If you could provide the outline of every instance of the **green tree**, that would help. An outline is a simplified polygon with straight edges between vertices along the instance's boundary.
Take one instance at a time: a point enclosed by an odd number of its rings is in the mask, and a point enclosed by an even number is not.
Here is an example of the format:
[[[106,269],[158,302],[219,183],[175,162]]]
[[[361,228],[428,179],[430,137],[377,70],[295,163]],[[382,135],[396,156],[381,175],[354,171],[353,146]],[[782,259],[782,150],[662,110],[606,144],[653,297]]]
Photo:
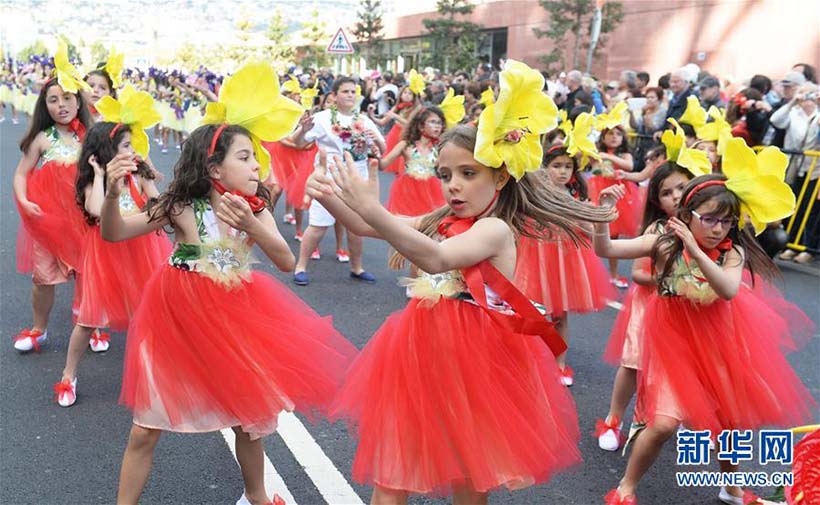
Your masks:
[[[538,38],[549,38],[554,44],[552,51],[541,57],[542,61],[549,66],[556,66],[567,69],[567,62],[564,57],[567,40],[571,37],[573,48],[572,53],[571,68],[578,68],[581,61],[581,47],[588,47],[596,1],[592,0],[539,0],[539,5],[549,12],[549,24],[546,30],[536,28],[532,29]],[[602,9],[602,19],[600,36],[595,52],[596,57],[601,48],[605,46],[607,41],[606,35],[614,30],[623,19],[623,6],[621,2],[610,0],[605,3]]]
[[[381,54],[383,34],[383,14],[381,0],[361,0],[360,9],[357,13],[358,19],[352,32],[359,44],[360,50],[368,60],[370,66],[377,66],[381,61]]]
[[[17,54],[17,59],[24,61],[28,61],[31,56],[48,54],[51,53],[43,41],[38,39],[33,43],[27,46],[20,50]]]
[[[267,48],[267,52],[270,59],[276,67],[284,66],[293,59],[295,52],[293,48],[289,43],[287,34],[288,28],[288,24],[283,17],[279,9],[277,9],[268,24],[266,34],[269,44]]]
[[[327,66],[328,62],[328,57],[325,48],[331,35],[327,33],[327,27],[325,22],[320,19],[318,10],[314,9],[311,14],[310,20],[303,24],[303,36],[307,44],[303,49],[303,55],[301,63],[303,67],[320,67]]]
[[[446,72],[452,72],[460,70],[471,70],[476,62],[476,51],[480,35],[481,25],[456,18],[471,14],[475,7],[467,0],[437,0],[437,12],[441,15],[435,19],[424,19],[423,23],[433,43],[433,49],[425,62]]]

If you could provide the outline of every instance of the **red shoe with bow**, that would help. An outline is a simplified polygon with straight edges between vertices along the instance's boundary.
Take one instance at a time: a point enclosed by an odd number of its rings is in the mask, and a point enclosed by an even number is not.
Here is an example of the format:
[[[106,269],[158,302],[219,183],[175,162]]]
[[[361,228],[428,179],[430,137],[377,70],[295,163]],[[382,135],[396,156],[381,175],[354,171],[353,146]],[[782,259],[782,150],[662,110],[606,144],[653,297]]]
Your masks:
[[[617,488],[612,490],[604,497],[604,501],[606,505],[638,505],[637,499],[634,495],[630,495],[626,497],[622,497],[618,489]]]

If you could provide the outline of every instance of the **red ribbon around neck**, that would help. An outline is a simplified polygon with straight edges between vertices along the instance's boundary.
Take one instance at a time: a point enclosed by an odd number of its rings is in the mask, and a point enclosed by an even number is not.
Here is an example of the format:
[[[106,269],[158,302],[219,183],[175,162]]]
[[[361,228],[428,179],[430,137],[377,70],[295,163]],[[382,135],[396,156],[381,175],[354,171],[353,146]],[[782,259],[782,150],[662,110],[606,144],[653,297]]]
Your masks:
[[[396,106],[396,111],[400,111],[404,109],[412,107],[414,104],[414,102],[402,102],[397,105]]]
[[[534,307],[530,300],[486,259],[477,264],[462,270],[465,282],[472,297],[491,318],[513,332],[529,335],[538,335],[545,343],[556,357],[566,351],[567,346],[552,324]],[[450,216],[443,219],[438,228],[438,234],[448,238],[463,233],[476,222],[476,218],[459,218],[455,216]],[[516,313],[512,315],[504,314],[489,308],[486,297],[485,284],[488,286],[510,305]]]
[[[713,262],[716,262],[722,253],[726,252],[732,249],[733,243],[731,239],[727,237],[718,244],[715,248],[711,249],[706,249],[702,247],[701,248]],[[684,259],[689,266],[691,260],[691,256],[684,247],[683,254]]]
[[[247,196],[238,191],[228,191],[218,180],[211,179],[212,186],[218,191],[220,195],[225,194],[226,192],[240,197],[247,201],[252,211],[255,213],[259,212],[266,207],[265,201],[257,196]]]
[[[135,180],[132,174],[127,174],[126,179],[129,188],[129,192],[137,207],[141,210],[145,207],[146,201],[136,184]]]
[[[83,141],[86,132],[86,128],[84,124],[80,120],[77,116],[68,124],[68,128],[77,136],[80,141]]]

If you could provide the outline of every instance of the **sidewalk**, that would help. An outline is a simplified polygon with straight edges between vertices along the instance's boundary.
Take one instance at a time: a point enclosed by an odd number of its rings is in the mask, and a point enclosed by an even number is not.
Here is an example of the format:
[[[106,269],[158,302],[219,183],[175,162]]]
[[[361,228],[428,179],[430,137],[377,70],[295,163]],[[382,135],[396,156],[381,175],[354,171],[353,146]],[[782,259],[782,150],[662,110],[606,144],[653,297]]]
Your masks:
[[[787,269],[809,274],[820,278],[820,261],[816,260],[807,264],[801,264],[790,261],[786,261],[778,259],[774,259],[776,265],[783,270]]]

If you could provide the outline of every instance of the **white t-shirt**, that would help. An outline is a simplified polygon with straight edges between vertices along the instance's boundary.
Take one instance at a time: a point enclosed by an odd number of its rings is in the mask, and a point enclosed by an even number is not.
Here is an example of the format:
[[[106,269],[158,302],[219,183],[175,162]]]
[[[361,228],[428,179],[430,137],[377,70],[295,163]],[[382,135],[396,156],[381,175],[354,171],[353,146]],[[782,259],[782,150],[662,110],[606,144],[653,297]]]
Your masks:
[[[327,109],[320,112],[313,116],[314,127],[305,134],[305,140],[309,142],[316,142],[318,146],[322,148],[326,151],[328,156],[336,155],[342,156],[345,151],[353,153],[353,146],[349,140],[344,140],[337,135],[333,133],[333,126],[331,122],[331,110]],[[358,118],[364,128],[372,130],[379,139],[384,142],[383,137],[379,131],[377,126],[365,115],[359,113]],[[347,115],[337,111],[337,118],[338,124],[342,127],[350,127],[354,121],[355,114]],[[357,164],[362,163],[366,166],[366,158],[357,161]]]
[[[385,93],[388,91],[392,92],[396,101],[399,99],[399,90],[397,86],[391,83],[389,83],[379,88],[373,96],[373,100],[377,100],[377,111],[379,115],[383,115],[391,109],[391,105],[387,101],[387,97]]]

